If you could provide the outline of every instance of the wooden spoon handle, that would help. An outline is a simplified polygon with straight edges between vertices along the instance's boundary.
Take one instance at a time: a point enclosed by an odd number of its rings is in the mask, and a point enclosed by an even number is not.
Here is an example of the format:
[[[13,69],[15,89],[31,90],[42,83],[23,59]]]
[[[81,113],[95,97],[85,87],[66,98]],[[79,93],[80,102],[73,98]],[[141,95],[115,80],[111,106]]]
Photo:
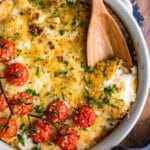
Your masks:
[[[107,13],[107,10],[104,4],[103,0],[92,0],[92,15],[98,15],[102,13]]]

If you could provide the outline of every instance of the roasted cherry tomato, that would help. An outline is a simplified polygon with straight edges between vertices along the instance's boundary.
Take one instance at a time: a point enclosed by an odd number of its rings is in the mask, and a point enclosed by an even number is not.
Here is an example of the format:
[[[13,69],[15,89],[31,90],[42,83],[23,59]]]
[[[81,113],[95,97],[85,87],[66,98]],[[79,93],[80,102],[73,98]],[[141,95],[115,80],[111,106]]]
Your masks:
[[[12,118],[8,120],[8,118],[2,117],[4,118],[0,118],[0,138],[11,138],[15,136],[17,132],[17,125],[15,119],[12,119]]]
[[[57,133],[56,138],[56,142],[62,149],[63,150],[74,150],[76,148],[78,140],[79,140],[79,136],[76,130],[73,129],[69,127],[65,127],[67,128],[61,128],[59,132]]]
[[[31,110],[32,108],[33,96],[32,96],[25,92],[20,92],[22,93],[19,93],[12,98],[9,103],[10,103],[10,104],[12,108],[14,113],[21,116],[24,115],[28,114]]]
[[[13,63],[9,65],[5,72],[5,76],[7,79],[8,83],[16,86],[21,86],[25,84],[28,80],[29,76],[29,73],[27,67],[20,63]]]
[[[71,112],[67,105],[62,101],[57,101],[50,103],[47,107],[46,111],[46,115],[47,119],[52,121],[55,122],[59,122],[64,121],[71,113],[69,112]]]
[[[4,111],[7,107],[7,104],[3,95],[0,95],[0,112]]]
[[[76,125],[82,128],[87,128],[93,125],[95,121],[96,117],[95,113],[93,109],[87,106],[81,106],[83,107],[79,108],[79,110],[77,114],[77,115],[74,116],[74,121]]]
[[[51,127],[50,126],[47,121],[37,120],[35,120],[30,126],[29,130],[30,136],[34,142],[40,143],[44,143],[48,141],[51,137],[53,133],[53,131]]]
[[[15,57],[16,53],[16,49],[13,43],[7,40],[0,40],[0,61],[2,62],[6,62],[10,60],[14,57]]]

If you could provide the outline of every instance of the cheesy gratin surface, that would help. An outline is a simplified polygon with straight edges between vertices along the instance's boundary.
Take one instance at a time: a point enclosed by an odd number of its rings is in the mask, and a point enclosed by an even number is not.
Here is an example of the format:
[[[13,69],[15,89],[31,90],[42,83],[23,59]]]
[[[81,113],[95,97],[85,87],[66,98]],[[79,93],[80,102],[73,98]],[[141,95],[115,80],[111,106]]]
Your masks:
[[[27,114],[22,116],[16,115],[13,116],[17,123],[17,134],[11,138],[0,138],[4,141],[16,149],[25,150],[57,150],[61,149],[57,144],[54,139],[55,134],[60,127],[67,126],[71,127],[76,130],[79,136],[76,147],[79,150],[83,150],[88,149],[97,143],[117,125],[123,117],[127,114],[132,102],[134,102],[136,97],[137,79],[136,67],[133,67],[130,71],[122,66],[122,60],[115,58],[106,61],[100,62],[94,67],[87,67],[86,62],[86,43],[87,31],[91,10],[91,6],[89,2],[85,0],[78,0],[74,1],[64,0],[15,0],[13,7],[9,3],[10,11],[6,19],[3,19],[0,23],[0,38],[8,40],[13,42],[17,50],[16,56],[7,63],[0,62],[0,76],[3,77],[5,71],[9,64],[18,62],[26,66],[29,72],[29,79],[24,85],[20,86],[9,84],[6,79],[1,79],[3,87],[8,98],[12,98],[17,93],[25,91],[33,96],[32,109],[30,113],[39,116],[43,116],[49,103],[60,100],[64,102],[71,111],[72,114],[62,122],[56,123],[57,128],[51,125],[54,133],[48,142],[40,143],[33,142],[32,138],[30,137],[28,127],[31,122],[38,118],[30,117],[30,122]],[[87,105],[95,111],[96,118],[93,124],[87,128],[82,128],[76,125],[72,119],[75,114],[74,112],[83,105]],[[4,110],[6,111],[0,112],[0,117],[6,117],[10,114],[8,108]]]

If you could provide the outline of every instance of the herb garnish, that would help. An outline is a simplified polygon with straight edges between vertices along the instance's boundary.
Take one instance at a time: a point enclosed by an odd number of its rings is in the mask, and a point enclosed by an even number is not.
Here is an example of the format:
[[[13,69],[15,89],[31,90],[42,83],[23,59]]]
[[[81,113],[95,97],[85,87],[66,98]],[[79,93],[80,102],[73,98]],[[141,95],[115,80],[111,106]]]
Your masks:
[[[94,67],[90,66],[86,69],[86,72],[91,73],[94,71]]]
[[[60,75],[66,76],[65,75],[67,74],[67,71],[63,70],[59,71],[54,72],[54,76],[56,77]]]
[[[50,95],[50,92],[46,92],[45,95],[46,96]]]
[[[60,17],[60,13],[59,12],[55,12],[53,15],[53,17]]]
[[[26,90],[27,93],[33,96],[39,96],[39,94],[34,90],[29,88],[29,89]]]
[[[38,5],[43,8],[46,4],[45,3],[43,0],[29,0],[32,2],[37,5]]]
[[[102,106],[103,105],[99,102],[91,101],[89,105],[90,107],[97,108],[101,108]]]
[[[119,109],[119,107],[113,104],[110,104],[110,106],[116,109]]]
[[[84,69],[85,67],[85,62],[81,62],[80,66],[82,66],[80,67]]]
[[[15,37],[19,37],[21,35],[19,34],[21,33],[18,32],[14,33],[14,35]]]
[[[27,129],[24,123],[22,123],[19,128],[21,131],[22,129],[21,133],[22,135],[25,131],[26,132]]]
[[[61,36],[65,34],[66,30],[62,29],[63,30],[59,30],[59,33]]]
[[[117,85],[116,87],[116,84],[112,85],[114,86],[105,87],[104,90],[109,96],[112,96],[113,93],[115,93]]]
[[[21,130],[26,126],[24,125],[26,124],[22,123],[19,128]]]
[[[69,6],[73,5],[73,2],[70,0],[66,0],[67,5]]]
[[[35,41],[34,40],[36,37],[36,35],[32,34],[31,41]]]
[[[40,74],[40,67],[37,67],[36,71],[36,75],[39,76]]]
[[[116,57],[114,57],[109,60],[113,61],[117,61],[119,59]]]
[[[17,49],[17,55],[20,55],[22,51],[22,49]]]
[[[122,99],[117,100],[120,102],[124,102],[124,100]]]
[[[38,105],[34,105],[33,107],[35,111],[35,113],[40,114],[38,115],[43,115],[44,111],[44,108],[43,107]]]
[[[103,103],[108,105],[114,108],[119,109],[119,107],[111,103],[109,99],[105,98],[103,98],[102,101]]]
[[[69,62],[66,60],[64,60],[63,63],[64,64],[67,66],[68,66]]]
[[[32,150],[39,150],[41,149],[37,147],[33,147]]]
[[[102,102],[103,100],[103,103],[108,104],[110,104],[110,102],[107,98],[103,98]]]
[[[53,100],[55,100],[56,101],[60,99],[58,95],[54,95]]]
[[[19,134],[17,134],[17,136],[19,143],[23,146],[25,146],[25,143],[23,137]]]
[[[43,61],[43,58],[39,57],[38,56],[35,60],[35,62],[38,61]]]

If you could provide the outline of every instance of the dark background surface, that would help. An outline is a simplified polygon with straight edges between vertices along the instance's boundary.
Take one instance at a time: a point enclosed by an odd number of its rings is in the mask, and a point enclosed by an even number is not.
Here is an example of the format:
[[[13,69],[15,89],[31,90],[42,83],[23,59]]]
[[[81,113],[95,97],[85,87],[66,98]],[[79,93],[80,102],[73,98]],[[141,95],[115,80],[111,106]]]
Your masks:
[[[147,102],[143,112],[139,120],[136,125],[127,137],[122,143],[123,145],[133,147],[141,146],[146,142],[149,137],[150,139],[150,91],[147,100]],[[147,42],[147,43],[149,50],[149,55],[150,53],[150,0],[136,0],[138,4],[139,7],[139,11],[144,18],[143,27],[141,27],[144,35]]]

